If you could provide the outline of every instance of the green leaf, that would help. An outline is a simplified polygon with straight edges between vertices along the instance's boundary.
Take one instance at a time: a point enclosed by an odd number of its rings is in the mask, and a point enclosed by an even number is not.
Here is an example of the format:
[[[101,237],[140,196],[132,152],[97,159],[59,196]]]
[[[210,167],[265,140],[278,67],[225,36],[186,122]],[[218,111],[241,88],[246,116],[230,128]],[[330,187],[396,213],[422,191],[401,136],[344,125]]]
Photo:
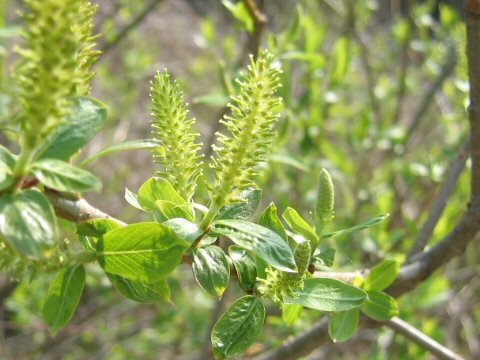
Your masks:
[[[320,241],[319,238],[312,227],[300,216],[296,210],[288,206],[282,215],[282,217],[287,223],[293,231],[301,235],[310,241],[312,251],[318,246]]]
[[[15,155],[11,154],[6,148],[0,145],[0,191],[8,188],[14,183],[14,179],[12,175],[13,171],[15,167],[16,159]]]
[[[240,287],[244,290],[248,292],[253,291],[256,282],[257,274],[257,270],[255,261],[246,250],[238,246],[233,245],[229,247],[229,255],[231,259],[235,269]]]
[[[125,194],[124,196],[126,201],[131,205],[136,208],[140,210],[145,211],[139,203],[137,194],[134,193],[127,188],[125,188]]]
[[[94,219],[92,220],[86,221],[78,223],[76,225],[77,234],[80,235],[93,237],[97,237],[97,238],[101,237],[106,233],[112,230],[122,227],[118,222],[110,219]]]
[[[326,225],[333,219],[334,213],[334,188],[332,180],[327,170],[321,169],[319,176],[319,182],[314,216],[315,228],[316,233],[320,234]]]
[[[186,204],[182,205],[178,205],[170,201],[164,200],[156,200],[154,206],[154,217],[157,222],[163,222],[171,219],[178,218],[184,218],[190,221],[194,221],[193,214],[191,210],[191,206]]]
[[[46,159],[35,162],[32,167],[32,171],[41,183],[50,188],[60,191],[73,193],[76,192],[83,192],[91,190],[100,190],[102,185],[99,179],[98,179],[89,172],[71,165],[63,161],[55,159]]]
[[[341,82],[344,78],[348,70],[351,56],[350,41],[347,37],[343,36],[337,40],[335,45],[332,60],[333,65],[332,78],[332,82],[337,84]]]
[[[248,32],[252,33],[254,30],[254,21],[251,16],[244,3],[242,2],[233,3],[232,1],[228,0],[222,0],[222,3],[230,12],[243,26]]]
[[[212,223],[211,230],[213,234],[226,236],[238,245],[250,251],[267,262],[271,266],[283,271],[290,272],[296,272],[296,266],[292,251],[286,242],[278,235],[272,231],[259,225],[240,220],[220,220]]]
[[[13,170],[15,166],[17,157],[13,154],[6,148],[4,146],[0,145],[0,163],[3,163],[7,165],[7,167]]]
[[[76,310],[84,288],[85,278],[85,273],[84,266],[77,266],[67,267],[58,273],[49,288],[43,310],[43,318],[49,327],[51,332],[55,334],[69,323]]]
[[[109,279],[113,285],[122,295],[131,300],[142,303],[149,303],[170,302],[170,289],[166,280],[162,280],[150,283],[130,280],[117,275],[107,274]]]
[[[326,278],[312,278],[304,280],[304,288],[294,291],[294,297],[288,296],[284,296],[284,302],[290,304],[297,304],[305,307],[328,312],[333,312],[344,311],[359,307],[367,296],[363,290],[343,282],[334,279]]]
[[[94,99],[84,97],[80,97],[76,99],[74,107],[67,123],[59,128],[40,150],[37,155],[37,159],[42,159],[51,158],[68,161],[70,157],[86,145],[101,128],[105,121],[107,116],[107,110],[104,104]]]
[[[0,191],[1,191],[10,187],[14,183],[14,179],[12,175],[12,171],[8,166],[8,165],[0,160]]]
[[[174,219],[170,219],[162,224],[172,228],[178,236],[192,244],[197,238],[203,234],[203,230],[193,223],[189,221],[182,218],[178,218]]]
[[[137,150],[150,149],[158,147],[158,143],[150,140],[134,140],[114,145],[102,150],[94,155],[86,159],[79,164],[80,167],[83,167],[87,165],[104,156],[112,154],[117,152],[126,151]]]
[[[219,359],[225,359],[236,355],[244,351],[254,343],[261,331],[265,318],[266,313],[264,304],[260,298],[252,296],[244,296],[233,303],[227,311],[218,321],[215,325],[212,331],[211,338],[215,356]]]
[[[224,107],[229,102],[230,98],[229,96],[222,93],[212,93],[206,95],[194,97],[192,101],[193,101],[194,104],[202,104],[207,106],[218,107]]]
[[[373,267],[370,272],[368,276],[365,280],[363,286],[366,291],[376,290],[378,291],[383,290],[389,286],[398,276],[400,272],[400,265],[398,261],[392,260],[384,260],[379,264]]]
[[[336,250],[332,248],[327,248],[325,249],[320,251],[320,253],[315,254],[312,259],[315,266],[324,267],[332,267],[334,263],[336,252]]]
[[[331,317],[329,325],[329,334],[334,343],[343,342],[349,339],[354,336],[358,328],[359,318],[359,312],[358,308],[336,313]]]
[[[277,214],[277,208],[273,202],[264,210],[259,219],[258,224],[273,231],[277,234],[283,239],[288,242],[287,234]]]
[[[35,190],[28,190],[12,195],[8,194],[0,197],[0,232],[6,242],[23,255],[32,259],[41,259],[48,256],[48,251],[56,245],[57,235],[57,227],[56,220],[52,206],[46,197],[41,193]]]
[[[217,297],[221,297],[228,285],[230,278],[230,266],[227,258],[223,250],[219,247],[212,245],[196,249],[193,252],[193,262],[192,267],[194,276],[199,285],[209,294]]]
[[[285,323],[290,326],[295,324],[300,318],[301,313],[303,309],[303,306],[299,305],[291,304],[282,304],[282,318]]]
[[[140,187],[137,198],[141,207],[148,211],[154,211],[156,207],[155,205],[156,201],[161,200],[168,201],[176,205],[180,205],[190,216],[186,219],[193,221],[194,217],[194,213],[191,205],[187,203],[167,180],[157,177],[153,177],[148,180]]]
[[[398,315],[398,308],[395,299],[381,291],[367,291],[368,297],[362,304],[360,308],[363,313],[369,317],[377,321],[386,321],[397,315]]]
[[[116,274],[131,280],[147,282],[154,282],[162,280],[176,268],[180,263],[184,252],[190,245],[188,242],[182,239],[172,230],[168,227],[164,225],[156,223],[137,223],[113,230],[105,234],[97,243],[97,254],[100,264],[107,273]]]
[[[261,200],[262,195],[262,191],[260,189],[250,188],[241,192],[239,195],[240,200],[237,202],[230,205],[226,206],[221,209],[216,217],[216,220],[227,219],[235,219],[246,220],[253,215],[257,208]]]
[[[389,214],[379,214],[374,217],[366,222],[363,223],[349,228],[333,232],[322,234],[321,237],[323,239],[333,238],[336,237],[350,233],[357,232],[376,225],[388,218]]]

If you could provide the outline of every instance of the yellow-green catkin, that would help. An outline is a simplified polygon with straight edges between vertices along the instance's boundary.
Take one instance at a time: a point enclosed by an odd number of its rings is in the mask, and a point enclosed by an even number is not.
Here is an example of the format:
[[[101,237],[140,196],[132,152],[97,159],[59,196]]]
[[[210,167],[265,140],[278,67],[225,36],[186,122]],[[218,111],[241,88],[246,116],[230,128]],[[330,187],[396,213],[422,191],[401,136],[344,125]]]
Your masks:
[[[218,145],[214,147],[215,155],[212,159],[212,167],[215,171],[216,177],[215,183],[210,189],[210,194],[213,205],[218,207],[236,200],[241,191],[254,185],[254,177],[260,173],[258,165],[266,160],[271,145],[275,135],[273,128],[279,117],[281,99],[275,94],[280,85],[279,76],[281,71],[273,66],[273,56],[264,50],[255,62],[252,57],[247,73],[238,81],[240,88],[239,95],[232,97],[228,106],[231,112],[220,121],[228,128],[229,136],[217,132]]]
[[[32,149],[48,137],[64,120],[68,112],[73,96],[89,94],[89,83],[92,76],[90,69],[98,54],[93,48],[95,38],[91,35],[93,26],[92,19],[96,9],[88,0],[25,0],[27,10],[23,16],[25,25],[23,33],[24,43],[18,50],[20,58],[16,71],[20,100],[23,110],[21,121],[23,137],[23,146]]]
[[[169,74],[165,71],[157,74],[152,82],[150,95],[152,103],[152,131],[154,139],[158,141],[159,145],[153,152],[154,161],[162,165],[163,169],[156,172],[156,175],[164,178],[169,181],[188,202],[193,196],[198,178],[201,174],[202,156],[201,152],[202,144],[195,142],[199,134],[193,130],[196,118],[187,118],[188,112],[187,106],[184,102],[184,96],[176,81],[172,82]]]

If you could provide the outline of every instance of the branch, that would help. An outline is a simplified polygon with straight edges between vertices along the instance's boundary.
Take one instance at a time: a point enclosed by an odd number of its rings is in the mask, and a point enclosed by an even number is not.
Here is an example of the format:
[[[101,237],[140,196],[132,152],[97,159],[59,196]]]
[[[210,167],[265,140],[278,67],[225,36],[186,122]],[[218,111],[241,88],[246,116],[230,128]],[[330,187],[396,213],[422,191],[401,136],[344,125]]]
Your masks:
[[[260,45],[262,36],[265,28],[268,22],[267,16],[263,13],[262,9],[263,1],[257,4],[256,0],[243,0],[245,6],[254,22],[254,29],[253,33],[249,35],[250,41],[249,46],[250,54],[251,52],[256,59]]]
[[[436,93],[442,86],[445,81],[455,68],[456,64],[456,50],[452,47],[449,51],[445,64],[442,68],[440,73],[435,80],[424,93],[425,94],[420,104],[411,121],[406,133],[405,148],[411,139],[412,136],[419,126],[422,119],[429,108],[431,103],[433,100]]]
[[[429,213],[428,219],[424,224],[409,254],[408,258],[410,258],[416,254],[422,252],[427,244],[432,234],[446,207],[448,199],[454,190],[458,180],[465,166],[468,155],[469,144],[465,144],[462,148],[457,157],[451,169],[448,177],[443,184],[438,196]]]
[[[145,18],[154,10],[159,3],[164,0],[153,0],[150,4],[146,5],[144,9],[137,14],[134,18],[117,33],[113,39],[104,43],[100,50],[104,55],[117,45],[133,30],[139,25],[140,25]]]
[[[70,198],[54,190],[46,190],[46,194],[52,204],[57,215],[62,218],[76,223],[96,219],[109,219],[117,222],[121,225],[126,225],[125,223],[105,213],[89,204],[85,199],[79,198]]]
[[[462,360],[463,358],[449,349],[445,347],[411,325],[401,319],[397,317],[395,317],[384,323],[384,325],[392,329],[396,332],[401,334],[414,342],[418,345],[426,349],[431,353],[435,355],[440,359],[449,360]]]
[[[480,62],[480,0],[466,0],[465,5],[467,32],[467,49],[468,71],[470,90],[470,103],[468,108],[470,117],[470,149],[472,164],[471,190],[473,198],[480,196],[480,69],[478,65]]]

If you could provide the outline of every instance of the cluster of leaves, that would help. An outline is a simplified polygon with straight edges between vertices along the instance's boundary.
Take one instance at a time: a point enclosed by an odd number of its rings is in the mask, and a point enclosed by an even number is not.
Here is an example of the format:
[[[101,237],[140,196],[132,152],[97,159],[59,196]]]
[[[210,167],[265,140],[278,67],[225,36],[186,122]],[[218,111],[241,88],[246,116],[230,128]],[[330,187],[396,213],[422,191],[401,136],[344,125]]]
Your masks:
[[[27,38],[18,72],[23,104],[21,153],[17,156],[0,146],[0,204],[0,233],[4,266],[14,257],[33,264],[37,270],[57,271],[45,301],[43,315],[52,332],[56,333],[71,321],[83,291],[86,274],[84,264],[97,261],[114,287],[127,298],[144,303],[171,301],[167,277],[183,262],[191,263],[195,279],[201,288],[214,297],[221,297],[227,288],[233,272],[246,295],[234,302],[213,328],[211,341],[217,358],[228,358],[244,351],[255,341],[262,329],[266,314],[264,302],[271,300],[281,307],[292,324],[303,307],[333,314],[330,329],[332,338],[337,341],[346,340],[355,333],[360,311],[376,320],[385,320],[397,314],[396,302],[382,291],[398,276],[398,262],[387,261],[375,267],[366,279],[354,285],[330,278],[315,277],[315,266],[330,267],[335,253],[323,244],[323,240],[370,227],[385,219],[387,215],[380,215],[365,223],[334,232],[327,232],[326,227],[333,219],[334,191],[329,172],[321,169],[312,225],[293,208],[287,206],[280,220],[273,202],[264,210],[256,223],[252,219],[262,197],[255,181],[262,163],[266,161],[275,135],[274,127],[280,115],[281,101],[277,94],[281,72],[275,65],[271,54],[263,52],[255,61],[252,57],[248,70],[238,82],[239,90],[228,106],[232,112],[222,120],[229,134],[217,134],[218,144],[211,162],[215,178],[209,186],[210,202],[205,206],[194,201],[196,183],[202,172],[201,154],[193,119],[188,119],[182,93],[167,72],[157,74],[151,86],[153,140],[106,149],[94,158],[127,148],[153,148],[154,160],[163,167],[142,185],[136,194],[127,190],[125,199],[134,207],[151,214],[153,221],[127,225],[111,219],[97,219],[78,223],[76,227],[81,250],[74,251],[60,241],[53,207],[48,197],[52,193],[75,199],[78,193],[100,189],[100,181],[90,173],[70,163],[71,158],[98,132],[106,117],[105,107],[96,100],[85,97],[91,75],[88,68],[98,54],[92,49],[91,20],[94,11],[88,2],[81,0],[41,2],[30,0],[28,19],[36,18],[36,23],[27,21]],[[52,41],[64,35],[68,52],[44,56]],[[57,24],[45,35],[45,24]],[[34,44],[32,36],[38,33],[39,39]],[[41,111],[35,107],[48,103]],[[228,239],[225,246],[218,238]]]

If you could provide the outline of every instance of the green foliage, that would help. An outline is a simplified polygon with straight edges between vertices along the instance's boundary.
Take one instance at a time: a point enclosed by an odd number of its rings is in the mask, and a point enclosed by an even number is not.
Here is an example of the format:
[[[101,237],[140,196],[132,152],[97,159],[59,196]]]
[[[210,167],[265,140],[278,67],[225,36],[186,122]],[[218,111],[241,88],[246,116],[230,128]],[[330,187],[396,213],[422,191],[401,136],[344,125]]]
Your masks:
[[[5,195],[0,198],[0,228],[3,240],[24,256],[34,259],[42,259],[50,256],[57,240],[56,220],[52,206],[46,197],[41,193],[35,190],[29,190],[13,195]]]
[[[210,245],[208,246],[199,248],[193,251],[193,262],[192,267],[195,278],[201,287],[212,296],[221,297],[228,285],[230,278],[230,267],[228,259],[222,249],[214,245]]]
[[[183,253],[189,246],[189,243],[176,235],[169,227],[156,223],[137,223],[118,228],[108,232],[97,242],[97,256],[100,264],[107,273],[114,274],[136,281],[155,282],[163,279],[175,269],[180,264]]]
[[[361,313],[377,321],[385,321],[401,312],[435,338],[443,340],[438,318],[425,320],[419,310],[445,304],[449,282],[441,275],[398,304],[385,292],[400,273],[400,262],[388,258],[402,260],[428,214],[430,197],[446,172],[445,159],[452,158],[464,133],[461,123],[467,78],[460,57],[454,80],[441,84],[419,124],[412,123],[416,103],[421,107],[425,90],[441,76],[449,45],[461,46],[458,14],[449,7],[441,7],[442,28],[431,21],[428,5],[416,5],[414,13],[388,20],[363,44],[363,32],[379,27],[371,2],[344,3],[345,9],[328,2],[304,2],[296,7],[289,25],[280,32],[274,29],[288,19],[276,17],[264,34],[274,57],[266,50],[250,62],[249,70],[234,83],[241,31],[248,31],[254,41],[258,25],[243,1],[222,3],[241,25],[232,31],[218,32],[216,18],[202,20],[203,35],[194,39],[203,50],[184,58],[190,93],[194,96],[192,110],[200,120],[197,127],[208,136],[208,119],[230,99],[230,113],[222,119],[229,136],[218,133],[211,167],[214,171],[203,179],[201,145],[181,89],[166,70],[156,75],[150,86],[153,139],[126,141],[76,157],[107,121],[106,106],[86,96],[90,93],[91,66],[97,57],[91,20],[96,8],[84,0],[27,0],[24,35],[15,83],[0,73],[0,126],[9,145],[19,139],[19,156],[0,145],[0,269],[21,282],[8,306],[18,324],[33,320],[44,302],[44,320],[54,334],[68,324],[78,306],[88,270],[86,308],[94,303],[120,313],[117,330],[100,328],[94,335],[83,328],[74,357],[89,356],[116,337],[126,339],[111,348],[111,358],[126,359],[172,350],[191,354],[203,345],[201,337],[187,335],[206,331],[206,318],[213,305],[202,293],[218,298],[229,288],[229,296],[239,297],[215,325],[211,338],[216,358],[230,358],[246,350],[259,337],[270,301],[282,310],[282,319],[274,312],[268,319],[268,331],[285,337],[307,328],[324,315],[304,308],[330,313],[329,334],[335,342],[345,341],[355,335]],[[139,112],[141,81],[150,76],[158,41],[132,32],[117,49],[115,69],[123,76],[111,76],[108,56],[99,66],[99,94],[110,101],[117,130],[107,129],[94,145],[122,137],[126,127],[130,136],[141,131],[121,122]],[[82,167],[91,166],[108,185],[92,202],[127,221],[151,221],[127,224],[110,218],[76,222],[76,235],[69,221],[58,221],[55,215],[83,203],[81,192],[100,189],[100,180]],[[105,162],[104,155],[153,148],[154,161],[161,166],[152,178],[137,161],[133,175],[117,161]],[[434,239],[451,231],[450,219],[458,218],[466,197],[467,177],[461,176],[458,190],[435,230]],[[419,358],[420,350],[395,338],[389,339],[388,355],[384,347],[372,345],[371,358]],[[147,178],[136,194],[126,188],[125,199],[135,208],[126,213],[111,197],[127,173],[130,187]],[[141,0],[120,3],[119,19],[126,24],[143,5]],[[370,267],[364,280],[359,276],[349,284],[333,279],[339,271]],[[0,67],[4,66],[4,41],[19,32],[0,23]],[[108,17],[99,21],[108,41],[115,38],[114,21]],[[137,303],[164,303],[135,310],[132,303],[118,301],[118,294]],[[56,274],[45,301],[42,295],[49,279],[44,273]],[[416,126],[429,133],[428,139],[417,139]],[[264,337],[265,347],[278,347],[278,340]],[[474,249],[462,263],[477,264]],[[144,311],[148,318],[148,326],[137,328]],[[182,263],[193,267],[193,278],[181,267]],[[258,217],[256,211],[263,201],[268,205]],[[35,343],[45,343],[42,336],[34,337]],[[214,73],[219,75],[221,84],[214,84]],[[290,14],[282,6],[281,17]],[[278,136],[273,132],[279,118]],[[175,301],[174,310],[166,305]]]
[[[295,290],[291,296],[286,296],[284,300],[286,304],[298,304],[312,309],[329,312],[341,312],[359,307],[367,297],[367,293],[358,288],[338,280],[326,278],[313,278],[305,280],[303,288]]]
[[[49,327],[51,332],[55,334],[69,323],[75,312],[81,297],[84,288],[85,278],[85,272],[84,267],[80,265],[66,268],[59,272],[53,281],[48,291],[43,309],[43,318]]]
[[[353,309],[336,313],[331,317],[329,324],[329,334],[334,342],[342,342],[347,340],[351,338],[356,332],[358,327],[359,319],[359,311],[357,307]]]
[[[154,160],[163,166],[164,170],[156,172],[158,176],[167,178],[185,199],[190,200],[195,190],[197,180],[201,173],[201,159],[204,155],[199,155],[202,145],[196,142],[196,138],[200,135],[194,132],[192,128],[195,122],[195,118],[187,119],[188,111],[181,91],[177,82],[172,82],[167,71],[163,73],[157,73],[151,87],[152,113],[152,130],[154,138],[160,144],[153,151]]]
[[[288,272],[296,272],[296,266],[293,253],[287,244],[274,232],[258,225],[240,220],[220,220],[212,223],[211,230],[213,234],[225,236],[229,238],[236,244],[252,252],[272,266],[280,270]]]
[[[266,314],[265,307],[261,299],[253,296],[244,296],[233,303],[227,311],[218,321],[215,325],[212,331],[212,342],[215,356],[219,359],[225,359],[236,355],[246,350],[257,338],[263,326]]]

